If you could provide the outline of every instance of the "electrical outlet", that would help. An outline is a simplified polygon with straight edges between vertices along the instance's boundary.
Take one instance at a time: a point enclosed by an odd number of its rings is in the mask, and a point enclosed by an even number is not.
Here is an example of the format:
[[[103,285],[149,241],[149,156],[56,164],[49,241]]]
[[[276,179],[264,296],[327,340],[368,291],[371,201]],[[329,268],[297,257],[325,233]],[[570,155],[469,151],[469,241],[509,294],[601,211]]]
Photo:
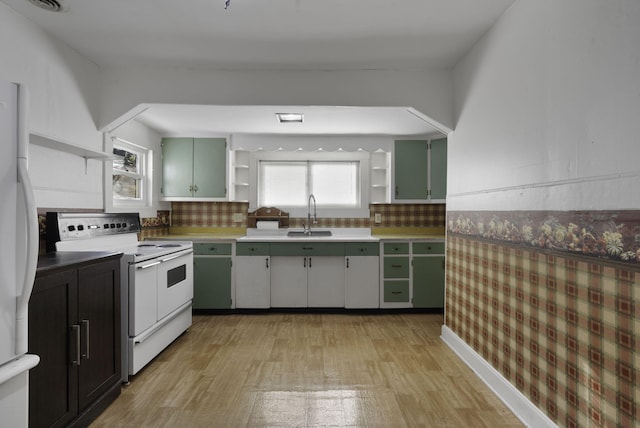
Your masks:
[[[243,217],[242,213],[234,213],[233,216],[233,222],[238,223],[242,222],[243,221]]]
[[[374,221],[377,225],[378,224],[382,222],[382,218],[380,213],[375,213],[374,216]]]

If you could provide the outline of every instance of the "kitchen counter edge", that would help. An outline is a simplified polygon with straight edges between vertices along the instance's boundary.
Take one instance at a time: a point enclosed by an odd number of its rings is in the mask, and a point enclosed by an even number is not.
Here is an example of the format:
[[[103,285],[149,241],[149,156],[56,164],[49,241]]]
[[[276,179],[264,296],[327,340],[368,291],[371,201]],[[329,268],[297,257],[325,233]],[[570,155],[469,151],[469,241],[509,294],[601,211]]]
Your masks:
[[[53,252],[40,255],[39,254],[36,273],[41,274],[71,266],[76,266],[93,263],[100,260],[119,259],[124,254],[120,252],[73,252]]]

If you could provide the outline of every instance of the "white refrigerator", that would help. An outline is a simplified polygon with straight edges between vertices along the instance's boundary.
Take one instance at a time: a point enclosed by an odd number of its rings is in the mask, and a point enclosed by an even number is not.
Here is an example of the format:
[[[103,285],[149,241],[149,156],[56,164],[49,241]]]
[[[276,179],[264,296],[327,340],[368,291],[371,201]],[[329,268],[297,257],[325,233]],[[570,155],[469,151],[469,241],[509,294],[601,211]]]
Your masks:
[[[28,303],[34,283],[38,252],[38,227],[37,212],[27,170],[28,131],[26,122],[27,96],[26,91],[22,85],[0,81],[0,147],[2,151],[0,160],[0,426],[25,428],[28,424],[28,372],[39,363],[39,356],[27,354],[28,338]]]

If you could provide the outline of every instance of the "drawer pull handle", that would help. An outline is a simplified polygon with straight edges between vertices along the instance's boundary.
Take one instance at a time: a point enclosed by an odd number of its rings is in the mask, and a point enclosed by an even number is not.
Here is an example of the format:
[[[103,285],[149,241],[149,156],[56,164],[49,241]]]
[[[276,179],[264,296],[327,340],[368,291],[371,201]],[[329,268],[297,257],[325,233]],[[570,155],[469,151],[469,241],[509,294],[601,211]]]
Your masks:
[[[349,259],[347,256],[346,261],[346,268],[349,268]]]
[[[302,247],[303,250],[311,250],[314,248],[312,247]]]
[[[394,268],[400,268],[404,266],[398,264],[394,264],[390,266]]]
[[[392,291],[391,294],[398,295],[398,294],[402,294],[402,292],[400,291]]]
[[[269,259],[268,257],[265,259],[266,263],[266,268],[269,268]]]

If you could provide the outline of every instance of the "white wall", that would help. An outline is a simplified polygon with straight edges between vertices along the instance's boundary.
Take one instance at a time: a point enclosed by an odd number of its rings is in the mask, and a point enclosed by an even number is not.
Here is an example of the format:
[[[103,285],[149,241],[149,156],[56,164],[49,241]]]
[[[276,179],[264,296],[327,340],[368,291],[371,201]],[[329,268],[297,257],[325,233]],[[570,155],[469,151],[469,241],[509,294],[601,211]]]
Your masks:
[[[518,0],[497,24],[454,69],[454,82],[456,127],[449,140],[448,210],[525,210],[640,209],[640,63],[640,3],[636,0]]]
[[[131,120],[109,133],[105,133],[105,151],[111,153],[113,149],[113,141],[111,137],[115,137],[143,147],[152,150],[153,158],[152,184],[150,204],[140,207],[113,206],[111,183],[112,171],[108,162],[105,170],[105,209],[109,212],[128,212],[135,211],[140,213],[141,217],[155,217],[157,214],[157,210],[170,210],[170,203],[159,201],[162,176],[162,158],[161,135],[154,130],[135,120]]]
[[[176,68],[114,68],[104,70],[103,94],[100,127],[106,127],[136,106],[146,103],[206,104],[219,105],[272,105],[409,106],[414,107],[434,120],[443,129],[451,128],[453,121],[451,70],[424,71],[420,70],[348,70],[344,71],[312,70],[301,71],[285,70],[227,70]]]
[[[102,138],[96,127],[99,84],[98,67],[66,46],[53,40],[36,26],[0,2],[0,79],[25,84],[29,89],[30,109],[29,125],[31,131],[96,150],[102,150]],[[86,170],[83,158],[32,145],[30,149],[30,162],[29,167],[35,189],[36,202],[39,207],[54,208],[102,208],[102,163],[94,160],[87,161]]]

